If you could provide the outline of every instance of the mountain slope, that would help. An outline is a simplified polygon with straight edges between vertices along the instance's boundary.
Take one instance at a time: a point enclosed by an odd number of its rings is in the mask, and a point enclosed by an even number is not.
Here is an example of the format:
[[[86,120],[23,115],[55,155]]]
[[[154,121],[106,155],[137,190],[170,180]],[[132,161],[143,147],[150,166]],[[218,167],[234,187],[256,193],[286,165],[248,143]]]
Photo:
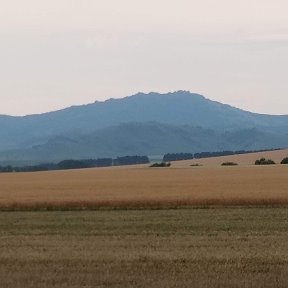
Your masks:
[[[49,139],[46,143],[29,148],[3,152],[0,152],[0,161],[27,161],[42,162],[59,161],[65,159],[84,159],[91,158],[112,157],[130,155],[161,155],[171,152],[190,152],[192,153],[206,151],[237,150],[246,150],[267,149],[273,147],[288,147],[288,137],[265,133],[256,129],[246,129],[229,132],[218,132],[211,129],[206,129],[198,127],[185,126],[178,126],[153,122],[147,123],[128,123],[106,128],[100,129],[88,134],[74,134],[74,136],[59,136]]]
[[[22,117],[0,116],[0,161],[20,160],[53,161],[69,158],[111,157],[137,154],[154,155],[172,152],[192,152],[230,150],[254,150],[270,148],[288,147],[288,115],[277,116],[257,114],[245,111],[207,99],[200,95],[184,91],[180,91],[172,93],[164,94],[153,93],[145,94],[141,93],[121,99],[113,99],[81,106],[76,106],[53,112],[37,115],[31,115]]]
[[[92,104],[72,107],[54,112],[37,115],[31,115],[22,117],[0,116],[0,151],[4,150],[28,147],[32,145],[45,143],[48,139],[57,135],[71,135],[81,132],[89,133],[95,130],[117,125],[121,123],[132,122],[145,123],[153,121],[165,124],[199,126],[204,128],[222,130],[220,131],[240,129],[258,128],[273,132],[280,132],[288,129],[288,116],[273,116],[250,113],[233,107],[209,100],[200,95],[182,91],[165,94],[151,93],[147,94],[139,93],[139,94],[121,99],[111,99],[104,102],[96,102]]]

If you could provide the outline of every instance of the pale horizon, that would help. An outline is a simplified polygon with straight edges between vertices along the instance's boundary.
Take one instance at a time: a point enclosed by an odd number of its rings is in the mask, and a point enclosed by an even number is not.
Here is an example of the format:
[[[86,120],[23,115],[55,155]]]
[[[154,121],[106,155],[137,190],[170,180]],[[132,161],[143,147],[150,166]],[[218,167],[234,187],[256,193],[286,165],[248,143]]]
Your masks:
[[[135,1],[130,0],[116,1],[94,1],[52,0],[48,2],[32,0],[23,1],[12,0],[2,4],[0,14],[0,58],[1,62],[0,75],[2,80],[0,87],[1,115],[18,115],[37,114],[61,109],[74,105],[80,105],[115,98],[121,98],[142,92],[146,93],[153,92],[164,93],[182,90],[186,90],[203,95],[207,98],[245,110],[258,113],[280,115],[288,114],[287,80],[288,70],[288,1],[248,0],[238,1],[218,0],[190,1],[186,0],[172,1],[157,0]]]

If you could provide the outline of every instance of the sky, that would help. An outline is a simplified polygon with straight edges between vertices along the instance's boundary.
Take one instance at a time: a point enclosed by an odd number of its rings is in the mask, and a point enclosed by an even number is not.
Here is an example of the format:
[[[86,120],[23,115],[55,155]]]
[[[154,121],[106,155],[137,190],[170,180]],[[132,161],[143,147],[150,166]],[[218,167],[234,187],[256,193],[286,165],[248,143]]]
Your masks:
[[[210,99],[255,112],[273,114],[288,114],[288,0],[282,0],[144,0],[8,0],[0,0],[0,114],[23,115],[56,110],[73,105],[77,105],[132,95],[141,92],[158,92],[162,93],[184,90],[199,93]]]

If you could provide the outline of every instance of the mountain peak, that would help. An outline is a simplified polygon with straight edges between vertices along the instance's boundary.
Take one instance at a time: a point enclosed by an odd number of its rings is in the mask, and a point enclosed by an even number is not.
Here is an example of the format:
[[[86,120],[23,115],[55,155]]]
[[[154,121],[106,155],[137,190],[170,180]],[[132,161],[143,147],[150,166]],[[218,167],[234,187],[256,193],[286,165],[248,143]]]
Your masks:
[[[204,96],[199,94],[184,90],[179,90],[177,91],[165,93],[153,92],[146,93],[142,92],[137,92],[139,93],[124,98],[122,99],[126,99],[130,97],[167,97],[195,97],[199,98],[206,99]]]
[[[148,93],[140,93],[120,99],[111,99],[104,101],[97,101],[91,104],[70,107],[62,110],[37,115],[22,117],[0,117],[0,150],[16,149],[20,147],[32,146],[47,141],[50,137],[54,137],[58,135],[72,135],[75,133],[89,133],[100,129],[104,129],[124,123],[145,123],[152,122],[178,126],[181,125],[187,125],[191,127],[199,127],[221,131],[258,128],[267,130],[276,129],[280,134],[287,130],[288,126],[288,117],[273,116],[261,115],[248,112],[210,100],[199,94],[184,90],[174,91],[175,92],[163,93],[152,92]]]

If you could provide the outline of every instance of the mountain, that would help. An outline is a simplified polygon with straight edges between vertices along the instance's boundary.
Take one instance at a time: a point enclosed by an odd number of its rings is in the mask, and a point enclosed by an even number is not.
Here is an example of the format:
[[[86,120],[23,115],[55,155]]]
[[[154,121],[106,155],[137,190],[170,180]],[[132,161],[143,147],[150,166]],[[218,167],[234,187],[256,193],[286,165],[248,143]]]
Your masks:
[[[29,148],[0,152],[0,159],[3,161],[18,161],[20,160],[33,161],[33,163],[50,161],[55,162],[65,159],[83,159],[109,157],[123,156],[128,155],[160,155],[171,152],[179,153],[184,151],[193,153],[207,151],[238,150],[250,150],[267,149],[273,147],[287,147],[288,137],[262,132],[256,129],[243,129],[243,130],[220,132],[199,127],[194,127],[186,125],[180,126],[176,126],[154,122],[147,123],[126,123],[111,127],[100,129],[94,132],[85,134],[75,134],[72,136],[59,136],[53,137],[43,144],[33,146]]]
[[[278,116],[258,114],[245,111],[207,99],[203,96],[185,91],[180,91],[166,94],[153,93],[145,94],[141,93],[121,99],[112,99],[102,102],[96,102],[88,105],[76,106],[53,112],[22,117],[0,116],[0,160],[27,160],[44,161],[71,158],[104,157],[138,154],[163,154],[169,152],[192,152],[247,149],[247,150],[282,147],[288,147],[288,115]]]

